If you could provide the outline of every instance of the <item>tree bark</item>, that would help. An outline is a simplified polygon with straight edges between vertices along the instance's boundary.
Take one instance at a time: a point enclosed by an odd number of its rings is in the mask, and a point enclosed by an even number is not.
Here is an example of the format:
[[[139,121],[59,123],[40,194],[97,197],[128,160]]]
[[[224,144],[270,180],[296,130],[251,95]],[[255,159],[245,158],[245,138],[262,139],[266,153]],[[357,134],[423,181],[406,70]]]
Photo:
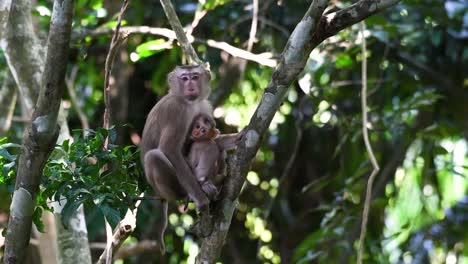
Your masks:
[[[47,46],[47,53],[42,85],[34,113],[31,122],[24,132],[23,143],[23,149],[19,159],[15,189],[12,200],[7,234],[5,241],[5,254],[4,259],[5,263],[21,263],[24,258],[24,248],[28,247],[36,196],[39,187],[42,171],[58,137],[59,131],[57,124],[57,118],[63,93],[64,79],[66,70],[74,5],[74,0],[56,0],[54,3],[50,29]],[[13,1],[12,6],[12,13],[14,5],[23,1]],[[9,49],[8,45],[2,42],[11,53],[16,51]],[[9,20],[18,18],[11,14]],[[18,72],[14,72],[14,76],[18,77]],[[8,61],[9,65],[16,62]]]
[[[0,91],[0,137],[6,134],[10,128],[13,115],[17,99],[17,91],[15,82],[8,70],[2,88]]]
[[[43,73],[44,57],[44,51],[33,30],[30,1],[26,0],[15,0],[13,4],[7,0],[3,0],[0,5],[0,29],[7,28],[8,30],[6,34],[1,34],[5,31],[0,30],[0,46],[3,50],[8,62],[9,67],[12,72],[21,96],[22,104],[24,107],[25,116],[30,117],[41,86],[41,77]],[[58,240],[50,241],[49,243],[56,243],[59,250],[52,253],[59,259],[73,262],[74,259],[87,260],[79,263],[90,263],[91,259],[86,227],[85,225],[75,225],[74,223],[84,222],[84,212],[81,207],[70,219],[70,228],[66,229],[62,225],[60,210],[54,214],[56,218],[47,218],[45,223],[47,227],[55,226],[55,232],[52,230],[46,230],[49,234],[44,235],[53,238],[57,238],[51,233],[58,233]],[[60,108],[58,120],[61,129],[58,142],[59,143],[70,137],[67,121],[62,107]],[[9,25],[1,23],[9,18]],[[39,247],[48,246],[41,243]],[[71,251],[74,255],[69,255]]]

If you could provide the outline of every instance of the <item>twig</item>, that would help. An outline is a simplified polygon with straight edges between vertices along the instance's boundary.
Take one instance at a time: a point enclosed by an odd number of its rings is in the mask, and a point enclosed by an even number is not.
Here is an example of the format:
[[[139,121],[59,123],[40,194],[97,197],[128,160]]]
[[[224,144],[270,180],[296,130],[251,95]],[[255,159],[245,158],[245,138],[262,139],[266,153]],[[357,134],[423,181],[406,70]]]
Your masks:
[[[252,0],[253,9],[252,12],[253,13],[252,20],[251,28],[249,34],[249,38],[247,47],[247,51],[251,51],[254,43],[257,30],[258,20],[258,0]]]
[[[250,52],[252,51],[253,45],[255,41],[256,31],[257,33],[258,19],[258,0],[252,0],[252,21],[250,30],[249,35],[249,37],[247,45],[247,51]],[[247,63],[246,59],[245,61],[241,61],[239,66],[240,68],[240,75],[239,80],[243,80]]]
[[[137,202],[135,201],[150,200],[160,200],[161,198],[157,196],[143,196],[145,197],[140,197],[132,198],[132,201]]]
[[[106,59],[105,66],[104,96],[105,106],[103,121],[103,127],[108,130],[110,126],[110,80],[113,63],[119,46],[126,37],[127,36],[120,36],[119,32],[123,16],[129,4],[129,0],[124,0],[118,17],[117,22]],[[120,247],[124,239],[134,230],[128,225],[121,225],[120,227],[114,235],[112,240],[112,229],[105,216],[104,219],[106,230],[107,244],[104,252],[99,259],[97,263],[103,263],[110,264],[112,261],[112,253],[116,251]],[[106,137],[103,148],[108,149],[109,138]],[[122,224],[122,220],[119,224]],[[123,239],[121,241],[117,239]]]
[[[14,79],[9,70],[8,68],[3,85],[2,89],[0,91],[0,137],[6,134],[10,128],[12,123],[13,114],[16,107],[18,90]]]
[[[31,118],[24,117],[20,116],[13,116],[12,118],[12,122],[27,123],[31,121]]]
[[[117,252],[116,253],[114,259],[126,259],[130,257],[134,256],[147,252],[153,252],[157,251],[157,242],[153,240],[143,240],[132,246],[124,247],[123,247]]]
[[[195,12],[194,18],[190,26],[188,27],[187,32],[187,36],[191,36],[194,30],[198,25],[201,20],[208,12],[208,10],[204,9],[199,10],[198,8]]]
[[[70,96],[71,101],[77,113],[81,123],[83,130],[84,133],[90,128],[88,119],[87,117],[81,108],[78,103],[78,99],[76,93],[74,89],[74,85],[76,78],[78,70],[78,66],[74,66],[69,77],[65,77],[65,81],[68,92]]]
[[[120,36],[119,32],[121,25],[121,21],[129,3],[129,0],[125,0],[122,6],[118,17],[117,24],[114,30],[114,32],[106,59],[105,66],[104,98],[105,102],[104,120],[103,127],[107,130],[110,126],[110,79],[113,63],[115,58],[116,52],[121,43],[127,36]],[[104,147],[107,148],[107,139]]]
[[[111,260],[108,259],[109,256],[112,257],[112,252],[113,252],[117,251],[128,236],[133,232],[134,227],[130,224],[121,224],[114,234],[111,239],[111,246],[106,245],[106,248],[102,254],[96,264],[111,263]]]
[[[160,0],[166,15],[173,30],[174,30],[181,47],[184,53],[187,57],[188,63],[190,65],[197,64],[201,64],[202,62],[191,45],[186,35],[174,9],[170,0]]]
[[[363,138],[365,143],[366,149],[370,158],[372,164],[373,170],[368,180],[367,185],[365,201],[361,225],[361,231],[359,241],[358,251],[357,258],[357,263],[362,264],[362,256],[367,226],[368,217],[370,208],[370,204],[372,191],[372,185],[374,180],[380,169],[372,149],[369,138],[368,133],[367,125],[368,121],[367,112],[367,65],[366,51],[365,28],[365,23],[361,21],[362,49],[362,88],[361,92],[362,114],[362,126]]]

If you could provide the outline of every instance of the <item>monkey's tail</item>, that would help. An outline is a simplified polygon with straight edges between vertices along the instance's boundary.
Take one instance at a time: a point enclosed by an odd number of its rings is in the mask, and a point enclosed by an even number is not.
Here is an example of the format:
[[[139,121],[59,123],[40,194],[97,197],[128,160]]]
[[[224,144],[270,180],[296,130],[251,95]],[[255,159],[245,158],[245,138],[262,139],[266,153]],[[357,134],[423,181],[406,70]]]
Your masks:
[[[168,201],[164,199],[161,199],[161,204],[162,208],[161,212],[162,212],[159,226],[158,227],[158,243],[160,252],[164,255],[165,253],[165,249],[164,234],[167,227],[168,221]]]

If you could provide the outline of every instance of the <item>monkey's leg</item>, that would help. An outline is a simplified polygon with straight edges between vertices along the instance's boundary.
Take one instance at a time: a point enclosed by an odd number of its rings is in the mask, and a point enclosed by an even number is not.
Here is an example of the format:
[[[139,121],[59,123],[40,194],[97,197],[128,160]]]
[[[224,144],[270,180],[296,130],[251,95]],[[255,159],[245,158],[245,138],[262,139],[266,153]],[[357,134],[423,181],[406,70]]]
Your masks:
[[[186,196],[186,194],[182,187],[179,183],[175,174],[175,170],[171,163],[164,154],[158,149],[154,149],[147,152],[145,156],[145,168],[146,176],[148,181],[152,186],[155,191],[163,198],[169,200],[174,200],[182,198]]]

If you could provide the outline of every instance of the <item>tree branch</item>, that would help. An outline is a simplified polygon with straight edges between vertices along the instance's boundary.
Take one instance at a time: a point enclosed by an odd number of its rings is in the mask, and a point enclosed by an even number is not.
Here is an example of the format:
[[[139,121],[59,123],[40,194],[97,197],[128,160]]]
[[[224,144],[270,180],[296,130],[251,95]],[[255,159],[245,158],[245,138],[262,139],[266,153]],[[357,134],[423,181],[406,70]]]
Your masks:
[[[96,263],[99,264],[109,263],[106,260],[106,259],[108,255],[112,256],[112,254],[108,254],[109,251],[114,252],[118,250],[121,246],[123,243],[133,231],[135,226],[130,224],[126,224],[122,222],[119,223],[119,226],[114,233],[111,240],[111,247],[106,246],[106,248]]]
[[[17,100],[17,93],[16,84],[8,69],[6,74],[2,88],[0,91],[0,137],[6,134],[10,128]]]
[[[154,252],[158,251],[157,242],[153,240],[143,240],[134,245],[125,247],[123,247],[119,250],[116,253],[114,259],[125,259],[147,252]]]
[[[223,193],[223,199],[216,205],[214,213],[214,231],[209,237],[202,239],[202,243],[199,255],[197,256],[196,263],[214,263],[218,257],[225,241],[235,207],[237,198],[239,194],[251,161],[260,146],[261,138],[266,131],[276,111],[280,105],[289,86],[297,77],[303,68],[313,47],[310,41],[313,33],[326,7],[327,0],[319,0],[313,1],[301,22],[297,25],[286,45],[279,63],[257,109],[248,126],[245,141],[241,143],[236,152],[229,160],[230,170],[230,177],[227,178],[225,184],[226,187]]]
[[[23,144],[23,151],[19,158],[16,185],[12,200],[10,216],[5,244],[5,263],[21,263],[25,254],[24,246],[29,243],[33,212],[35,207],[35,200],[44,166],[54,146],[58,136],[57,118],[63,93],[63,82],[67,66],[71,27],[73,16],[74,0],[56,0],[54,4],[47,46],[47,54],[43,82],[32,120],[24,133]]]
[[[222,199],[216,206],[214,213],[214,231],[209,237],[202,239],[202,245],[196,263],[213,263],[219,255],[228,232],[237,199],[249,168],[251,162],[259,148],[263,137],[266,132],[290,85],[299,75],[306,63],[311,51],[322,41],[348,26],[358,22],[373,14],[386,8],[398,2],[398,0],[385,0],[377,1],[363,0],[343,10],[321,17],[328,1],[324,0],[314,0],[302,20],[296,27],[289,39],[270,82],[266,88],[260,103],[247,128],[246,138],[238,147],[234,155],[229,158],[230,176],[226,180]]]
[[[111,41],[108,53],[106,57],[105,65],[104,88],[104,98],[105,108],[103,118],[103,126],[106,130],[110,128],[110,114],[111,110],[110,95],[110,81],[111,73],[116,53],[121,44],[126,38],[129,35],[121,35],[120,31],[122,19],[129,4],[129,0],[124,0],[120,10],[116,25]],[[104,216],[104,220],[106,229],[106,236],[107,240],[106,249],[100,257],[97,263],[103,263],[110,264],[112,261],[112,254],[120,247],[123,242],[133,231],[134,227],[129,224],[125,224],[124,218],[119,224],[120,226],[116,231],[113,236],[111,227],[107,220],[106,216]],[[103,148],[107,150],[110,138],[106,137]],[[107,168],[106,164],[103,168]]]
[[[3,35],[5,31],[6,33],[7,25],[8,21],[11,7],[11,0],[4,0],[0,2],[0,38],[1,40],[4,36]]]
[[[166,15],[173,30],[174,30],[183,52],[187,57],[188,64],[192,65],[195,64],[202,64],[202,62],[191,45],[186,35],[172,4],[170,0],[160,0]]]
[[[319,36],[316,36],[320,42],[329,37],[334,35],[340,31],[363,20],[368,17],[396,4],[402,0],[361,0],[356,3],[348,7],[326,15],[323,20],[323,24],[321,25],[320,32]]]
[[[76,78],[78,70],[78,66],[76,66],[72,68],[72,70],[70,76],[65,78],[66,87],[68,91],[72,104],[74,107],[77,113],[81,123],[82,127],[85,131],[90,128],[88,119],[86,115],[81,108],[78,103],[78,98],[76,94],[74,85]]]
[[[33,29],[31,13],[31,1],[23,0],[11,1],[11,7],[5,32],[2,30],[0,45],[3,51],[10,70],[20,92],[22,101],[26,107],[30,115],[38,97],[40,88],[44,62],[43,57],[43,52],[41,45],[36,37]],[[1,13],[3,18],[9,14]]]
[[[126,35],[121,35],[119,32],[121,26],[121,22],[124,14],[129,4],[129,0],[124,0],[118,18],[117,22],[106,59],[105,65],[104,98],[105,104],[105,108],[103,120],[103,127],[108,130],[110,126],[110,83],[109,85],[110,80],[113,63],[118,49],[123,40],[128,36]],[[107,148],[107,139],[106,141],[105,148]]]
[[[210,39],[206,40],[189,36],[188,38],[190,42],[200,43],[210,47],[222,50],[233,56],[258,63],[270,67],[274,67],[277,65],[277,61],[272,58],[272,54],[270,53],[255,54],[251,52],[238,48],[227,43]],[[176,39],[176,35],[174,31],[166,28],[151,27],[145,26],[128,26],[120,28],[125,35],[144,34],[165,37],[169,39]],[[76,40],[88,36],[95,37],[97,36],[111,34],[114,29],[103,28],[90,31],[79,31],[75,33],[73,39]]]

